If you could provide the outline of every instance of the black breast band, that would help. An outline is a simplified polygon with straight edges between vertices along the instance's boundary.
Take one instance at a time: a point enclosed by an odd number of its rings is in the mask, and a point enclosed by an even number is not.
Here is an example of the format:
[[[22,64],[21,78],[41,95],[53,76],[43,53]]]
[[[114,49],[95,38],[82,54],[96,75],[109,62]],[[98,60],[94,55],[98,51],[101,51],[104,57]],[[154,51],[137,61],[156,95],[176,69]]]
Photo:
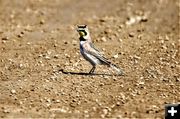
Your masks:
[[[78,39],[81,41],[85,41],[87,40],[82,37],[82,36]]]

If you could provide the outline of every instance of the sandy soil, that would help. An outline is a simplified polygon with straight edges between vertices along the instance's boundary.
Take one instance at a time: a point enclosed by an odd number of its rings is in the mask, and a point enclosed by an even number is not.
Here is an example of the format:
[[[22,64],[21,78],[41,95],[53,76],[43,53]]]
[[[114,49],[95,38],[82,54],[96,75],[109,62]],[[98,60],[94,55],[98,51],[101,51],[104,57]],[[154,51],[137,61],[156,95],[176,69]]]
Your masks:
[[[164,104],[180,102],[180,55],[179,51],[180,47],[180,37],[179,33],[180,27],[179,17],[180,19],[179,9],[180,5],[179,0],[83,0],[23,0],[0,0],[0,118],[18,117],[25,118],[35,117],[48,118],[106,118],[110,117],[129,118],[164,118]],[[124,70],[125,76],[113,76],[110,68],[103,66],[98,66],[95,75],[89,75],[87,74],[91,68],[90,64],[82,58],[79,52],[79,38],[76,28],[76,24],[88,24],[93,41],[97,48],[101,50],[105,56]]]

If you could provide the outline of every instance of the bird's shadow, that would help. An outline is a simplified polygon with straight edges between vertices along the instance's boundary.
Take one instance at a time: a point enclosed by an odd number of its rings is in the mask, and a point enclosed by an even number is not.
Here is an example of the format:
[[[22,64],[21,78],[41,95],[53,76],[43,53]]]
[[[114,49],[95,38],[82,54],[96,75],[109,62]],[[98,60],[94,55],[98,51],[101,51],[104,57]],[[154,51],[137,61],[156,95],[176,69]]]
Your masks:
[[[82,72],[73,72],[65,71],[62,69],[58,70],[64,74],[77,75],[81,75],[90,76],[94,76],[92,75],[96,76],[98,75],[107,76],[123,76],[121,75],[114,74],[100,73],[91,73],[93,74]]]

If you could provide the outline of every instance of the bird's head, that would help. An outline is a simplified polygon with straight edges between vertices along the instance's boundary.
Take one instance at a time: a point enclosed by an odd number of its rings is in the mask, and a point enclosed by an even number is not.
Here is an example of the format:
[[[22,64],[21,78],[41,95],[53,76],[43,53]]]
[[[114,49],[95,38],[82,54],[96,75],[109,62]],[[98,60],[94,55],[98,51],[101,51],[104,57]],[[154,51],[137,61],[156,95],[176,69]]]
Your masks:
[[[87,25],[77,25],[77,30],[81,38],[82,37],[85,39],[89,39],[90,37],[89,31]]]

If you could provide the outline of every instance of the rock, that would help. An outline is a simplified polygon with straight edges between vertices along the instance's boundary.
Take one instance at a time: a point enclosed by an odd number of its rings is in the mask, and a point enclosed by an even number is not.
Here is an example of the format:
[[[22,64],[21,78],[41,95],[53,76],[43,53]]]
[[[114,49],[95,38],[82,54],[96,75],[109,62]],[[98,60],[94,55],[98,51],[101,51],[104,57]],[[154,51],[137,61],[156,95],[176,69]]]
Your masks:
[[[39,23],[41,24],[41,25],[45,23],[45,20],[43,19],[41,19]]]
[[[102,22],[105,22],[105,19],[101,19],[98,21]]]
[[[131,32],[130,34],[129,32],[129,37],[134,37],[135,33]]]
[[[118,58],[118,54],[117,54],[113,56],[116,60]]]
[[[16,94],[16,90],[12,89],[11,92],[12,94]]]
[[[134,17],[130,17],[130,19],[129,17],[127,22],[126,20],[126,25],[131,25],[135,23],[136,23],[136,19]]]
[[[5,40],[9,40],[9,37],[5,36],[7,37],[2,37],[2,40],[7,41]]]
[[[18,39],[19,38],[21,38],[25,35],[21,33],[19,34],[17,34]]]
[[[54,56],[55,59],[59,59],[59,55],[57,54],[55,55]]]
[[[122,103],[118,102],[117,101],[116,106],[120,106],[120,104]]]
[[[45,99],[47,100],[45,101],[50,103],[51,101],[51,99]]]
[[[32,32],[33,30],[32,26],[28,25],[24,28],[25,31]]]
[[[10,113],[10,110],[6,109],[4,109],[3,112],[6,113]]]
[[[104,36],[103,38],[102,36],[101,41],[106,42],[107,40]]]
[[[108,109],[104,109],[102,110],[104,115],[107,115],[108,111]]]

